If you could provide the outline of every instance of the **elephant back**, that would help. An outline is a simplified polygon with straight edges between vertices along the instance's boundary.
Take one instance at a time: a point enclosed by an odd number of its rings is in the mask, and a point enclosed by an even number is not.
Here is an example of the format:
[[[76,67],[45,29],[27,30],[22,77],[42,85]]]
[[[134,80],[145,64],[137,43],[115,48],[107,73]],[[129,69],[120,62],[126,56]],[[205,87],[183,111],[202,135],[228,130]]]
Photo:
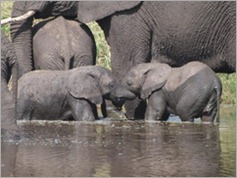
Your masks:
[[[163,90],[165,94],[168,99],[167,100],[172,107],[175,108],[178,103],[181,99],[187,98],[189,101],[191,97],[193,101],[194,100],[199,100],[203,97],[203,101],[209,102],[207,101],[217,85],[219,86],[217,87],[221,86],[220,81],[214,71],[209,67],[205,64],[200,62],[191,62],[181,67],[173,68],[171,73],[164,87],[163,86]]]
[[[135,7],[141,3],[140,1],[132,1],[122,2],[116,1],[112,2],[94,1],[79,1],[78,4],[78,10],[77,17],[80,22],[86,23],[97,20],[100,20],[113,14],[116,12],[127,10]]]

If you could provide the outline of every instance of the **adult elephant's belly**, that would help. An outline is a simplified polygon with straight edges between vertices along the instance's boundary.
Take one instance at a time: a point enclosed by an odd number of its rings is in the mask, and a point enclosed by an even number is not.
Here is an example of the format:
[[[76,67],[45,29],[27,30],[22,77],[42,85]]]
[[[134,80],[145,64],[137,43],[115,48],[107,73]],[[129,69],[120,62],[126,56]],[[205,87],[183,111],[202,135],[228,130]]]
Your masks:
[[[153,56],[157,57],[157,61],[167,63],[172,66],[181,66],[190,61],[195,61],[195,60],[204,62],[216,71],[227,72],[235,71],[235,39],[233,33],[235,27],[230,24],[235,24],[234,18],[226,18],[229,12],[224,9],[228,9],[223,4],[210,2],[160,2],[159,4],[154,2],[153,6],[157,6],[158,10],[154,12],[157,18],[154,18],[155,22],[153,27],[154,31],[152,48]],[[151,5],[147,3],[147,7]]]
[[[218,61],[224,60],[225,56],[223,52],[223,50],[218,51],[216,50],[220,48],[215,48],[215,46],[224,47],[214,42],[206,33],[205,35],[205,30],[202,34],[200,33],[196,33],[194,34],[187,31],[182,31],[184,32],[175,32],[178,34],[167,34],[169,35],[165,37],[167,38],[161,37],[160,40],[159,44],[160,48],[159,52],[161,56],[165,56],[166,58],[171,60],[169,64],[174,67],[179,67],[191,61],[201,61],[205,63],[211,67],[215,67],[218,65]],[[211,60],[215,60],[216,61],[212,63],[216,66],[212,66]],[[165,62],[166,63],[168,61],[159,61],[161,62]]]

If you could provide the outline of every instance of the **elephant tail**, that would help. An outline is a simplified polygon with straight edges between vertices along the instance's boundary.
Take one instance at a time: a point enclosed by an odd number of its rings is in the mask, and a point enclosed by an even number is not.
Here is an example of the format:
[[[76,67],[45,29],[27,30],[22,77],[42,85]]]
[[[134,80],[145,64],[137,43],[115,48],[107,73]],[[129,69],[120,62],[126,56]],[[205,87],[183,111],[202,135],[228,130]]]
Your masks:
[[[221,99],[222,89],[222,85],[220,80],[219,77],[217,81],[216,79],[216,84],[214,88],[215,93],[216,91],[217,97],[217,102],[216,100],[217,104],[217,110],[216,121],[219,125],[220,121],[220,107]]]
[[[68,70],[72,68],[73,67],[74,55],[71,56],[70,54],[65,54],[64,60],[65,66],[65,70]]]

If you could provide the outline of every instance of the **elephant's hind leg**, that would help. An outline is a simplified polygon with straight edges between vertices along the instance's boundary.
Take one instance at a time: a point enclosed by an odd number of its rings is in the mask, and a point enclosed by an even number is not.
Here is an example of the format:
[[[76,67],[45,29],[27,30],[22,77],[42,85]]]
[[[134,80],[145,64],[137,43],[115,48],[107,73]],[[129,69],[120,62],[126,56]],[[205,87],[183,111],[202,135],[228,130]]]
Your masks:
[[[187,103],[185,103],[179,102],[177,105],[175,110],[177,115],[179,116],[182,121],[189,122],[194,122],[194,117],[195,119],[193,112],[191,108],[193,106],[194,108],[194,105],[187,105]]]
[[[201,118],[202,122],[212,122],[210,123],[214,122],[216,115],[218,111],[217,110],[217,93],[214,91],[213,91],[211,96],[207,104],[202,113],[202,114]]]
[[[31,120],[33,116],[34,111],[33,104],[27,104],[26,102],[24,103],[20,103],[22,104],[18,105],[17,110],[19,115],[18,120]]]

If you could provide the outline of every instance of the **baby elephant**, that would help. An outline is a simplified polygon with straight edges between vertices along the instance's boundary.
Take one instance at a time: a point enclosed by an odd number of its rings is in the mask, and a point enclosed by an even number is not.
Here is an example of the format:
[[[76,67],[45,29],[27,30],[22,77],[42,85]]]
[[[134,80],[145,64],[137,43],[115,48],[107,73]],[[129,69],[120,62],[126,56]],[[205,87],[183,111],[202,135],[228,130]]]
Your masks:
[[[111,71],[99,66],[85,66],[65,71],[51,71],[41,70],[30,72],[21,77],[18,82],[18,105],[19,119],[35,119],[54,120],[58,119],[63,120],[67,120],[72,118],[76,120],[80,120],[93,121],[97,116],[96,104],[102,104],[105,98],[109,98],[110,93],[115,84],[115,82]]]
[[[125,99],[131,99],[135,98],[135,95],[139,95],[143,99],[148,99],[148,105],[145,116],[145,120],[167,120],[171,112],[172,113],[178,115],[184,121],[189,121],[193,122],[195,118],[201,117],[202,121],[213,122],[217,113],[217,122],[219,122],[219,117],[220,99],[222,91],[222,85],[218,76],[206,65],[200,62],[191,62],[181,67],[171,68],[169,65],[160,63],[152,63],[140,64],[132,68],[125,77],[121,86],[112,92],[112,97],[117,99],[117,104],[123,103]],[[132,98],[131,92],[134,94]]]

